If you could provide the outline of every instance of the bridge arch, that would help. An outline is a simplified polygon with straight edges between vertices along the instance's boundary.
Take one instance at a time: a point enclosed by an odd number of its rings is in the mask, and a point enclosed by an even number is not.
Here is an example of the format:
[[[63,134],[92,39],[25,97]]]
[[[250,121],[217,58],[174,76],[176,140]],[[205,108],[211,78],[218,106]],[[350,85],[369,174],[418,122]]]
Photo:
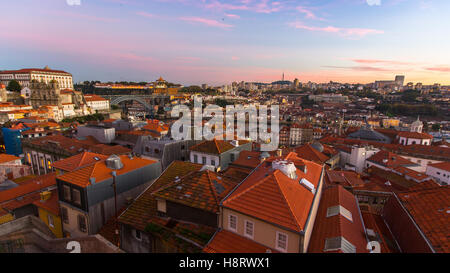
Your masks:
[[[113,105],[117,105],[122,102],[126,101],[130,101],[132,100],[136,101],[140,103],[149,111],[153,111],[152,107],[150,105],[145,102],[145,100],[139,97],[133,96],[123,96],[116,98],[111,101],[112,106]]]

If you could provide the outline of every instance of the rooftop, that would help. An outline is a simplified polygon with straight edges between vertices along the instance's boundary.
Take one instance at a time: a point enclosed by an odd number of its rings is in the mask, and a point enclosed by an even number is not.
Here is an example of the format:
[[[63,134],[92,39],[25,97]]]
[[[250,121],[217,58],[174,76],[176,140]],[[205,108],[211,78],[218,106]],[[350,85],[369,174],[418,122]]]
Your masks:
[[[322,166],[313,162],[300,159],[295,153],[291,152],[287,156],[279,158],[273,157],[269,158],[249,175],[222,203],[223,206],[266,221],[276,224],[297,232],[304,230],[308,216],[315,194],[315,190],[311,191],[305,184],[299,183],[304,180],[315,189],[318,187],[322,171]],[[284,162],[291,162],[295,167],[290,178],[282,170],[273,168],[273,161],[276,164]],[[292,164],[289,165],[292,170]]]
[[[203,250],[203,252],[210,253],[266,253],[270,252],[273,253],[277,253],[278,251],[267,247],[256,242],[252,240],[238,235],[229,231],[221,229],[214,234],[214,236],[208,244]]]
[[[68,183],[74,184],[84,188],[91,184],[91,179],[94,178],[95,179],[94,183],[99,183],[105,180],[112,178],[112,171],[116,172],[118,176],[152,164],[156,163],[156,161],[135,157],[131,158],[126,155],[117,156],[119,157],[123,165],[121,169],[114,170],[109,168],[106,163],[106,161],[100,161],[82,168],[76,170],[71,172],[65,173],[57,178]]]

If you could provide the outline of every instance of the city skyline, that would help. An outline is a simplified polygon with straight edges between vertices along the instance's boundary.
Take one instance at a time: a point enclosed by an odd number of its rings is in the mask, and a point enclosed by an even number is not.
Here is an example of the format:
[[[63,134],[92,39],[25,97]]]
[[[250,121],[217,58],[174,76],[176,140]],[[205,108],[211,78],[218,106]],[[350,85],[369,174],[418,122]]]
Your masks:
[[[235,81],[258,82],[270,82],[279,80],[283,72],[287,80],[322,82],[364,83],[392,79],[397,75],[406,75],[406,82],[413,82],[450,84],[450,54],[444,52],[450,38],[446,37],[445,13],[450,7],[449,1],[390,0],[286,1],[252,0],[228,1],[159,0],[146,3],[130,0],[109,0],[87,1],[63,0],[29,1],[8,2],[9,12],[2,17],[3,42],[0,47],[3,52],[1,70],[18,69],[22,67],[31,67],[61,69],[72,73],[76,82],[87,80],[114,81],[152,81],[162,76],[169,81],[188,85],[206,83],[213,85],[227,84]]]

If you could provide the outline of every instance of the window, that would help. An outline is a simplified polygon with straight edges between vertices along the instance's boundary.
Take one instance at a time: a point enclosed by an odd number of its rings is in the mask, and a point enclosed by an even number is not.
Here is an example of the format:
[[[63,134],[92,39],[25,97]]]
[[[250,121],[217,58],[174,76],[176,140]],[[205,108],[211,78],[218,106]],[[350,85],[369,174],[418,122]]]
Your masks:
[[[247,221],[246,219],[245,224],[245,228],[244,235],[250,238],[253,238],[254,236],[254,223],[250,221]]]
[[[283,233],[277,231],[276,234],[276,249],[281,251],[285,251],[287,250],[287,246],[288,240],[287,234]]]
[[[48,216],[48,224],[50,227],[54,227],[54,220],[52,215],[48,215],[47,218]]]
[[[215,163],[215,160],[211,160],[211,165],[213,166],[217,165]]]
[[[237,216],[233,215],[229,215],[229,229],[233,231],[237,231]]]
[[[67,224],[69,223],[68,212],[67,208],[63,207],[61,207],[61,214],[63,222]]]
[[[78,214],[78,227],[81,232],[86,232],[87,230],[86,224],[86,220],[84,216],[80,214],[79,216]]]
[[[64,200],[67,201],[71,201],[71,198],[70,187],[66,185],[64,185],[63,188]]]
[[[81,205],[81,195],[79,190],[73,189],[73,202],[76,204]]]
[[[350,221],[352,221],[352,213],[345,208],[340,205],[336,206],[330,207],[327,209],[327,213],[326,217],[331,217],[340,214],[346,218]]]
[[[197,163],[198,161],[198,156],[196,155],[194,155],[194,163]]]
[[[206,157],[202,157],[202,164],[204,164],[205,166],[206,162]]]
[[[141,231],[135,229],[134,232],[134,236],[137,240],[141,241],[142,239],[141,235]]]

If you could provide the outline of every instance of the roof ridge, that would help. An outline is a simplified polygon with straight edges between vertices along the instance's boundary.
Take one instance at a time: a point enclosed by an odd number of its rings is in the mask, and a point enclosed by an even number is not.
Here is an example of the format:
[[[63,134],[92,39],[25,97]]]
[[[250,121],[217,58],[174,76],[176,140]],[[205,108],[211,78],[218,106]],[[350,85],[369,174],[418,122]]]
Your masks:
[[[212,191],[214,197],[217,205],[218,208],[219,206],[219,201],[220,203],[218,196],[218,195],[215,189],[212,184],[210,172],[208,169],[207,171],[208,180],[209,184],[208,182],[211,191]]]
[[[219,152],[220,155],[221,153],[221,152],[216,139],[214,136],[213,140],[218,152]]]

